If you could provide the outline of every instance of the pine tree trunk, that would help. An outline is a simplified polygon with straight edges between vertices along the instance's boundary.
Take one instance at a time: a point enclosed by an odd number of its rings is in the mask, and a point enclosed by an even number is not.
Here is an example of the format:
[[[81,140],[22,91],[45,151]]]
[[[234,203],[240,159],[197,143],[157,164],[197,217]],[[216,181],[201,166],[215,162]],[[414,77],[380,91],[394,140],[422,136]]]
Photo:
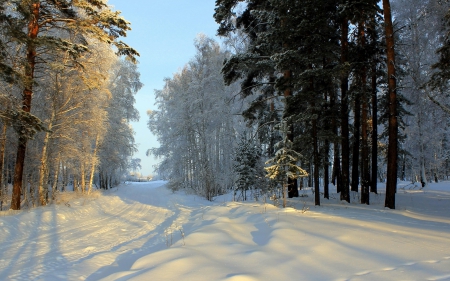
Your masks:
[[[324,144],[323,160],[324,178],[324,198],[329,199],[329,158],[330,146],[330,142],[328,138],[326,138]],[[324,98],[325,110],[324,110],[326,119],[331,117],[329,105],[330,103],[328,102],[329,96],[328,98],[329,93],[325,92]],[[325,120],[324,129],[327,133],[330,129],[330,128],[328,120]],[[324,68],[325,70],[326,63],[325,58],[324,61]]]
[[[354,120],[353,143],[352,166],[352,172],[351,191],[358,192],[359,188],[359,165],[360,161],[359,157],[360,145],[360,137],[361,115],[361,97],[359,93],[355,96],[354,107]]]
[[[368,136],[368,96],[366,92],[367,74],[366,68],[364,65],[361,71],[362,95],[361,97],[362,101],[361,131],[361,140],[362,144],[361,149],[361,159],[362,163],[361,168],[361,203],[369,205],[369,186],[370,182],[369,159]],[[359,31],[359,38],[360,44],[362,49],[364,49],[366,44],[365,25],[365,22],[360,22],[358,27]]]
[[[348,75],[347,70],[343,70],[344,73],[341,82],[341,128],[342,150],[342,183],[340,199],[345,201],[350,202],[349,187],[349,128],[348,105],[349,100],[348,97]],[[344,18],[342,22],[341,47],[341,64],[344,68],[348,61],[348,19]]]
[[[319,174],[320,164],[318,148],[318,137],[317,120],[315,117],[312,121],[313,147],[313,151],[314,157],[313,155],[314,167],[314,179],[315,201],[315,205],[318,206],[320,205],[320,191]],[[312,106],[314,107],[314,103]]]
[[[341,177],[340,150],[340,143],[338,137],[337,139],[338,133],[338,125],[336,120],[337,118],[338,117],[333,114],[332,123],[332,130],[335,137],[334,143],[333,146],[333,162],[332,183],[336,186],[336,190],[339,194],[341,191],[341,187],[342,185],[341,181]],[[336,95],[333,93],[330,98],[330,106],[333,110],[336,106]]]
[[[31,110],[31,104],[33,91],[34,75],[36,60],[36,47],[34,44],[34,40],[38,37],[39,27],[38,21],[40,13],[40,2],[30,3],[31,13],[27,36],[29,40],[27,44],[26,60],[27,64],[25,68],[25,87],[22,96],[22,110],[29,113]],[[23,135],[19,135],[18,145],[14,173],[13,193],[11,203],[11,209],[16,210],[20,210],[20,202],[23,178],[23,173],[25,161],[25,156],[28,138]]]
[[[376,69],[376,63],[374,60],[372,67],[372,97],[372,148],[371,152],[372,156],[371,167],[371,186],[370,191],[377,194],[377,190],[378,158],[378,127],[377,129],[378,123],[378,109],[377,105],[378,101],[377,96],[377,83],[376,78],[377,80]]]
[[[368,106],[367,97],[364,97],[362,112],[362,158],[361,156],[362,164],[362,169],[361,174],[362,178],[361,183],[361,203],[369,205],[369,191],[370,181],[369,160],[370,162],[369,156],[368,133]]]
[[[291,198],[295,197],[299,197],[299,195],[297,185],[297,179],[294,179],[288,178],[287,182],[288,186],[288,197]],[[291,121],[288,125],[289,127],[287,135],[288,138],[293,144],[294,140],[294,131],[293,133],[294,127]],[[287,104],[287,100],[291,95],[291,90],[292,89],[288,88],[284,91],[284,96]],[[290,70],[286,70],[285,72],[284,70],[284,78],[289,81],[290,78],[291,80],[291,72]]]
[[[398,141],[398,131],[397,110],[396,75],[395,64],[394,33],[391,13],[390,0],[383,0],[383,7],[384,13],[387,55],[388,80],[389,100],[389,111],[388,132],[389,136],[388,145],[388,155],[387,174],[386,191],[385,206],[391,209],[395,209],[395,196],[397,184],[397,171]]]
[[[329,159],[330,143],[328,139],[325,140],[324,151],[324,198],[329,199]]]
[[[313,152],[314,174],[314,185],[315,205],[320,207],[320,187],[319,176],[320,164],[318,144],[318,132],[317,119],[318,121],[317,113],[315,108],[315,104],[314,97],[312,97],[311,107],[312,109],[312,116],[314,116],[312,120],[312,130],[313,148]],[[310,87],[311,93],[314,93],[314,78],[311,78]],[[308,67],[312,70],[312,64]]]

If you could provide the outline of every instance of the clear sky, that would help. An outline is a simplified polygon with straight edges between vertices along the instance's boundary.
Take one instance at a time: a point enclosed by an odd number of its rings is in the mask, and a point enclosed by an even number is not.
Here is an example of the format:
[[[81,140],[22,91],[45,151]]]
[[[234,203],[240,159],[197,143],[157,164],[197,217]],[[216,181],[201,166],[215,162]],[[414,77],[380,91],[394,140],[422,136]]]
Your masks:
[[[218,27],[213,18],[215,4],[215,0],[109,0],[108,4],[115,10],[121,11],[124,18],[130,22],[132,29],[123,40],[140,53],[139,64],[139,70],[141,74],[141,82],[145,85],[136,96],[136,107],[140,113],[140,121],[131,123],[136,133],[135,138],[139,151],[133,157],[142,159],[140,172],[145,176],[153,173],[153,165],[159,161],[151,157],[145,156],[147,149],[159,146],[156,137],[152,135],[147,126],[148,118],[146,112],[150,109],[155,109],[154,90],[163,88],[163,78],[171,76],[184,66],[195,54],[193,43],[197,34],[203,33],[211,37],[215,36]]]

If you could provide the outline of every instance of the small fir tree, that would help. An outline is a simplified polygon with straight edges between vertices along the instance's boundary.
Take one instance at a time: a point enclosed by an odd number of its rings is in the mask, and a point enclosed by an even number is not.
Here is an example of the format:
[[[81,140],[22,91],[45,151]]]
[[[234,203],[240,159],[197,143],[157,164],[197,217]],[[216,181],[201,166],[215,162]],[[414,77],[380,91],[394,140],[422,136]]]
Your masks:
[[[239,190],[243,200],[247,200],[247,190],[255,189],[259,179],[261,178],[261,168],[260,164],[261,154],[261,149],[254,143],[253,139],[248,139],[244,134],[240,140],[234,156],[234,163],[233,168],[236,175],[234,197]]]
[[[283,207],[286,208],[286,200],[287,194],[288,178],[292,179],[296,179],[300,177],[305,177],[309,174],[303,169],[296,164],[301,156],[302,155],[292,149],[293,145],[292,141],[289,140],[289,127],[287,121],[283,121],[277,126],[282,136],[282,140],[275,144],[276,152],[274,157],[266,161],[266,165],[270,165],[264,168],[267,173],[266,177],[277,182],[281,183],[283,188]]]

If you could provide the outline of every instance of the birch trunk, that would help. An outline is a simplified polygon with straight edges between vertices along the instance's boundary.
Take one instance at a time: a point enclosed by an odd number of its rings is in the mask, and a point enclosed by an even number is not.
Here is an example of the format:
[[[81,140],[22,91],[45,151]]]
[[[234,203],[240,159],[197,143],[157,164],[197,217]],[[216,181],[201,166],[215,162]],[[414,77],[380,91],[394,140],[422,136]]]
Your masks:
[[[7,127],[6,124],[3,124],[0,148],[0,212],[3,208],[3,203],[6,195],[6,188],[4,188],[3,169],[4,171],[4,160],[6,141],[6,131]]]
[[[91,167],[88,185],[88,193],[89,195],[92,191],[93,177],[94,179],[95,170],[97,166],[97,156],[99,141],[99,136],[97,133],[95,144],[94,151],[93,151]]]
[[[39,196],[39,200],[41,205],[44,206],[49,202],[47,202],[48,194],[48,186],[46,182],[46,180],[48,172],[48,145],[51,133],[51,130],[53,126],[54,114],[52,110],[52,114],[48,127],[48,132],[45,133],[43,144],[40,169],[39,170],[39,181],[38,186]]]

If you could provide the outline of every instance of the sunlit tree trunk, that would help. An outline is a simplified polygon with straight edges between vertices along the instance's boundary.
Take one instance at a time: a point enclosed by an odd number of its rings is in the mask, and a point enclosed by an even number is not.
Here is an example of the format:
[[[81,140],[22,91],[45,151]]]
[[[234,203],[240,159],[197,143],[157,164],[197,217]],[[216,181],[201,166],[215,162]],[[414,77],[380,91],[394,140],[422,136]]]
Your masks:
[[[93,180],[95,172],[95,170],[97,166],[97,155],[100,137],[99,138],[99,134],[97,134],[95,142],[95,145],[92,157],[92,161],[91,166],[89,179],[88,186],[88,193],[89,195],[92,191]]]
[[[46,132],[43,142],[42,153],[40,162],[39,177],[38,189],[39,195],[39,201],[42,206],[45,206],[47,203],[46,199],[45,199],[48,192],[48,188],[46,180],[47,175],[48,171],[48,157],[47,150],[50,136],[50,132]],[[50,122],[49,126],[49,130],[51,127]]]
[[[25,88],[22,95],[22,110],[29,113],[31,109],[31,105],[33,90],[34,74],[36,62],[36,47],[34,41],[37,37],[39,32],[39,26],[38,21],[40,13],[40,1],[34,1],[30,4],[31,8],[30,20],[28,26],[28,31],[27,35],[28,39],[26,56],[25,77]],[[14,172],[13,195],[12,193],[11,209],[16,210],[20,210],[20,201],[23,178],[23,173],[25,160],[25,156],[27,144],[27,137],[22,134],[19,137],[15,167]]]

